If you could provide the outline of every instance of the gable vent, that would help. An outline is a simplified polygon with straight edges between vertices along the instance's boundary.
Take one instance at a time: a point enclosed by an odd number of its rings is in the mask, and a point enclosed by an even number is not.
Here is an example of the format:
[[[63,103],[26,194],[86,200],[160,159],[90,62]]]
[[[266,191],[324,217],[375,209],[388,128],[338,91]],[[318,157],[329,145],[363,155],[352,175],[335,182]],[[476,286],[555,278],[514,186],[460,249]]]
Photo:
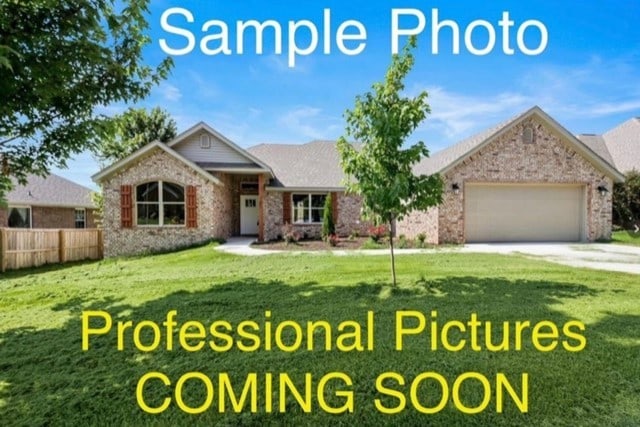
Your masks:
[[[200,147],[204,149],[208,149],[211,148],[211,143],[210,136],[207,134],[203,134],[201,135],[200,136]]]
[[[532,128],[530,127],[525,127],[523,131],[522,139],[524,144],[530,144],[534,143],[534,133]]]

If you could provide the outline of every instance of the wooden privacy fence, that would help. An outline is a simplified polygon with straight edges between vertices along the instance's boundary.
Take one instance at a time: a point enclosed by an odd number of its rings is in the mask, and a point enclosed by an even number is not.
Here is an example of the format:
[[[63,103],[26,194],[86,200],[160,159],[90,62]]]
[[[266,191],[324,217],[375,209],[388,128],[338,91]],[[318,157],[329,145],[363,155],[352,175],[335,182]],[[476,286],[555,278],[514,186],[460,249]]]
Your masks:
[[[0,228],[0,271],[40,266],[40,265],[92,259],[103,259],[103,245],[102,230],[96,229],[22,229]]]

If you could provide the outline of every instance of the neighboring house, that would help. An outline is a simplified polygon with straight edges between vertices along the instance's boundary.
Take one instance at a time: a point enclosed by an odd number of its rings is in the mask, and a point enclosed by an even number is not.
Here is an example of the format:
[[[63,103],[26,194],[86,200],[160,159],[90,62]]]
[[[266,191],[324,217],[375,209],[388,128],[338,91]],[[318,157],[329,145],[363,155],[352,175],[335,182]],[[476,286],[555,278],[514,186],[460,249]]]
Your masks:
[[[640,118],[633,118],[601,135],[585,134],[578,135],[579,139],[620,171],[626,173],[635,170],[640,171]]]
[[[26,185],[15,184],[14,189],[5,196],[8,205],[6,209],[0,207],[0,227],[19,228],[95,228],[95,207],[91,198],[92,190],[51,173],[47,178],[29,174]]]
[[[235,235],[256,235],[260,241],[281,237],[283,224],[292,224],[301,234],[319,236],[325,197],[331,192],[338,233],[345,236],[355,230],[366,232],[366,224],[360,221],[361,202],[357,197],[345,194],[341,183],[343,176],[335,143],[318,141],[300,145],[263,144],[244,150],[204,123],[199,123],[166,144],[154,142],[96,174],[93,179],[102,185],[104,197],[104,239],[106,256],[141,253],[185,246],[216,237],[226,238]],[[615,167],[566,130],[537,106],[512,119],[423,160],[416,168],[417,173],[441,173],[445,182],[444,204],[424,212],[414,212],[397,224],[397,233],[413,237],[424,232],[431,243],[486,241],[589,241],[609,237],[611,232],[611,191],[613,183],[624,179]]]

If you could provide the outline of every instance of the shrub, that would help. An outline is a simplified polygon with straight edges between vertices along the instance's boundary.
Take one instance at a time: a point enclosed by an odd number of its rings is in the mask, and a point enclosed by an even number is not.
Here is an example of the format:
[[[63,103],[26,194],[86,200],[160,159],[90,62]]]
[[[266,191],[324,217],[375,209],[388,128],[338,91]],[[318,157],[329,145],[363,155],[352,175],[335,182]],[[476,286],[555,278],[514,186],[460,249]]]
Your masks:
[[[328,236],[327,241],[331,247],[335,247],[338,245],[339,241],[339,239],[337,235],[336,234],[332,234]]]
[[[626,174],[626,179],[624,183],[618,183],[614,185],[613,196],[613,224],[625,229],[633,229],[635,225],[640,224],[640,172],[634,170]]]
[[[373,226],[369,227],[368,231],[370,239],[375,243],[377,243],[384,237],[388,234],[388,231],[386,225],[379,225],[377,226]]]
[[[426,234],[424,233],[419,233],[416,237],[417,241],[417,245],[419,248],[423,248],[425,243],[426,238]]]
[[[282,232],[283,238],[286,244],[297,243],[300,239],[300,235],[291,224],[285,224],[282,228]]]
[[[322,235],[322,240],[327,240],[330,236],[335,235],[335,226],[334,222],[332,205],[332,201],[331,192],[326,196],[323,212]]]
[[[400,249],[404,249],[408,247],[408,243],[405,235],[403,234],[399,236],[397,246]]]

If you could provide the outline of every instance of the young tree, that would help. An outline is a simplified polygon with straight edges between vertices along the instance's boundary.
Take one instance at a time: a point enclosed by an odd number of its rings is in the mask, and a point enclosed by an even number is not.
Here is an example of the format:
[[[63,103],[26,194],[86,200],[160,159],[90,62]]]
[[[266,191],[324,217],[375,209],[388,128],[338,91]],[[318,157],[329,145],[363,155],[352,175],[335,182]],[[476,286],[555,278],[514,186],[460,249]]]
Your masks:
[[[443,181],[439,175],[414,175],[412,168],[424,156],[428,156],[428,151],[423,141],[403,149],[408,137],[426,117],[430,110],[426,100],[428,93],[422,92],[413,98],[400,95],[404,89],[403,81],[415,62],[411,51],[416,45],[416,38],[412,37],[401,53],[393,56],[391,64],[386,73],[384,81],[376,83],[372,86],[373,91],[356,97],[354,109],[346,111],[346,134],[362,145],[357,149],[342,136],[338,142],[342,168],[349,179],[345,184],[348,191],[361,195],[365,215],[376,222],[387,224],[390,230],[390,247],[392,282],[396,287],[396,280],[393,235],[395,221],[400,220],[412,210],[423,210],[442,202]]]
[[[333,215],[332,201],[331,192],[326,196],[323,212],[322,237],[324,239],[328,239],[331,235],[335,234],[335,227]]]
[[[98,113],[98,107],[118,102],[136,102],[147,96],[153,86],[166,77],[173,63],[168,57],[155,67],[143,63],[142,51],[151,40],[146,33],[148,26],[144,15],[148,12],[149,0],[62,0],[53,2],[49,0],[0,1],[0,64],[0,95],[0,159],[4,165],[0,178],[0,200],[11,184],[11,178],[23,183],[29,173],[46,174],[51,166],[63,166],[70,156],[89,147],[109,133],[108,119]]]
[[[126,157],[143,146],[154,141],[168,142],[177,135],[177,128],[176,123],[165,110],[156,107],[149,111],[143,108],[131,108],[114,118],[114,133],[98,143],[93,153],[103,165],[110,164]]]

